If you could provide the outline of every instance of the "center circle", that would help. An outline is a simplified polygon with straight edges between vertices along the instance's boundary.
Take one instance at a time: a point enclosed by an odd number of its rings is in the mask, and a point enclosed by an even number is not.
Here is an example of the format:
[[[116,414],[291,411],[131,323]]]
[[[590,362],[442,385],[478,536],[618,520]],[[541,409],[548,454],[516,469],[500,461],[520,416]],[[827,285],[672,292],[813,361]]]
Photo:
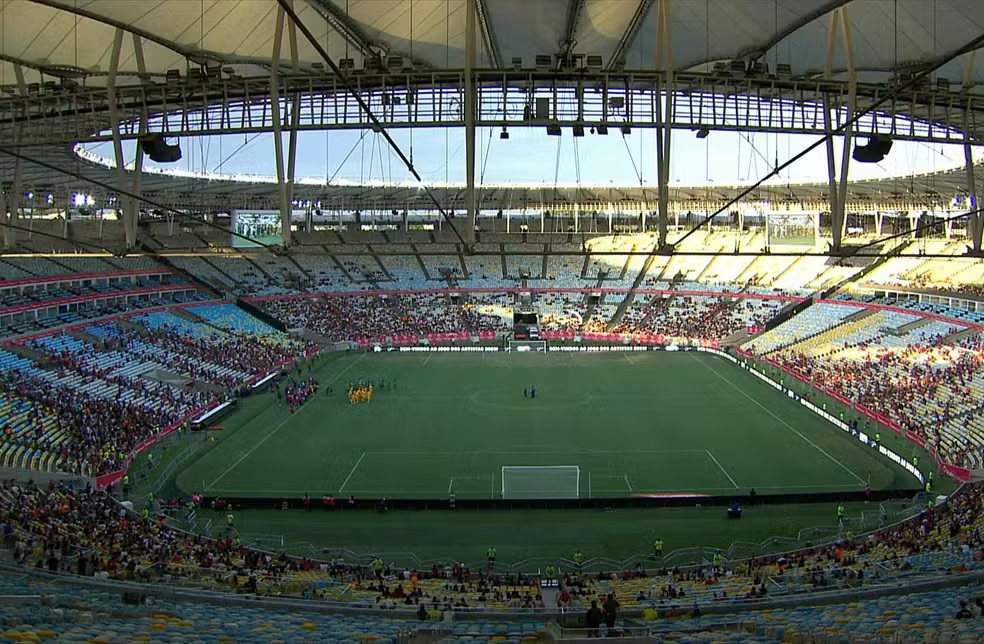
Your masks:
[[[522,388],[516,389],[480,389],[472,392],[469,398],[472,403],[478,406],[511,411],[543,411],[555,409],[559,405],[565,408],[582,407],[592,404],[595,399],[590,393],[578,394],[575,398],[570,395],[554,391],[550,392],[538,391],[536,398],[525,397]]]

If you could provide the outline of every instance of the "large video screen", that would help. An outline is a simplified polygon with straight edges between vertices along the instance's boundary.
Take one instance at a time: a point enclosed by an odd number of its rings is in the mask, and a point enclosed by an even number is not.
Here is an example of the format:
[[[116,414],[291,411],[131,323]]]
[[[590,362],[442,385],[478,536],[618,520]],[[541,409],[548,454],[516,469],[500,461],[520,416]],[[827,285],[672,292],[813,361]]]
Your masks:
[[[278,211],[261,211],[237,210],[231,212],[231,221],[232,231],[237,234],[232,235],[232,247],[239,248],[257,247],[262,244],[269,245],[283,245],[281,216]]]

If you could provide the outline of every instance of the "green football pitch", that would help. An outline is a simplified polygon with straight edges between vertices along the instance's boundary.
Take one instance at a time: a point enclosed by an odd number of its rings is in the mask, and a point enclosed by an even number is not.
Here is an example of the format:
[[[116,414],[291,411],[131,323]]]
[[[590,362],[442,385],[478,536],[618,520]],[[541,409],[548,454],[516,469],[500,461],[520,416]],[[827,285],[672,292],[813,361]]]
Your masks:
[[[177,474],[176,483],[186,494],[197,490],[210,496],[296,498],[306,495],[444,499],[453,492],[458,498],[503,499],[503,468],[543,468],[506,471],[506,496],[625,497],[640,495],[743,495],[753,488],[760,494],[857,491],[869,482],[873,489],[912,488],[918,485],[904,471],[728,361],[702,352],[642,352],[638,353],[354,353],[338,355],[313,368],[323,390],[292,414],[269,393],[245,399],[240,409],[225,420],[216,445]],[[349,383],[363,380],[384,381],[369,404],[349,405],[344,392]],[[536,387],[536,399],[524,398],[524,388]]]

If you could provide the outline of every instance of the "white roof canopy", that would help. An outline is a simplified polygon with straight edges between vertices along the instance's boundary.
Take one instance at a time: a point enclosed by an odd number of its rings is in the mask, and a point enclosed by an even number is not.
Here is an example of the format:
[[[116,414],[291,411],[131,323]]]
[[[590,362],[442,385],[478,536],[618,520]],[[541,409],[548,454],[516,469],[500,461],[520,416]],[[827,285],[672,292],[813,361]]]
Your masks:
[[[535,55],[562,53],[570,32],[573,54],[601,55],[606,66],[619,56],[629,69],[656,69],[660,3],[667,3],[673,68],[683,70],[711,62],[755,58],[772,66],[789,64],[794,76],[824,72],[831,12],[843,6],[847,18],[855,68],[861,72],[899,70],[937,59],[984,32],[984,3],[979,0],[480,0],[477,63],[478,67],[509,66],[515,56],[531,67]],[[16,85],[18,64],[27,83],[76,71],[94,75],[85,82],[96,83],[109,72],[113,40],[118,28],[126,32],[119,63],[120,83],[137,82],[137,74],[163,75],[169,70],[209,64],[236,65],[241,76],[267,73],[273,56],[280,7],[276,0],[1,0],[0,11],[0,85]],[[292,0],[295,12],[333,59],[352,58],[361,67],[365,51],[399,54],[423,67],[458,68],[464,65],[465,0]],[[282,32],[280,65],[308,70],[322,61],[316,50],[289,22]],[[984,62],[975,66],[968,54],[943,67],[937,75],[958,86],[967,80],[984,87]],[[834,71],[848,68],[848,57],[838,29],[831,62]]]

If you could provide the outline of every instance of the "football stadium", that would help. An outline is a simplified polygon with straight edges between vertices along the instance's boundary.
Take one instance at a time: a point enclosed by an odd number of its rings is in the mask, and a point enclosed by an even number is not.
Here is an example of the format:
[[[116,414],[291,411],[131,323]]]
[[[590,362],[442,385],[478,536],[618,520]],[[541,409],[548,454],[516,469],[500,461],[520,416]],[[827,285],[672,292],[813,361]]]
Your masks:
[[[530,643],[617,638],[637,642],[967,642],[984,640],[984,215],[977,204],[984,144],[984,2],[968,0],[1,0],[0,22],[0,640],[18,642],[187,642]]]

